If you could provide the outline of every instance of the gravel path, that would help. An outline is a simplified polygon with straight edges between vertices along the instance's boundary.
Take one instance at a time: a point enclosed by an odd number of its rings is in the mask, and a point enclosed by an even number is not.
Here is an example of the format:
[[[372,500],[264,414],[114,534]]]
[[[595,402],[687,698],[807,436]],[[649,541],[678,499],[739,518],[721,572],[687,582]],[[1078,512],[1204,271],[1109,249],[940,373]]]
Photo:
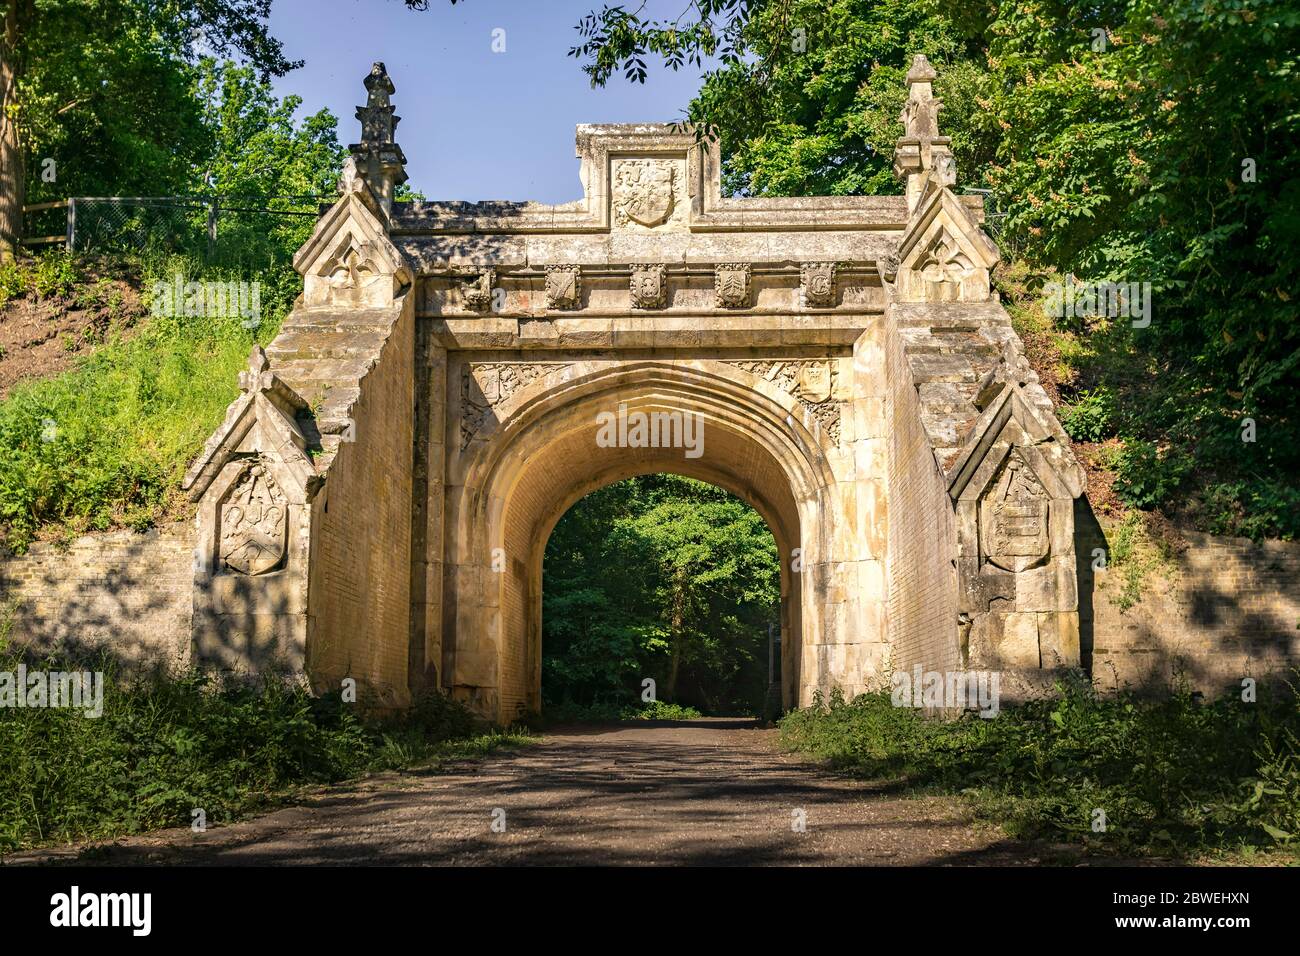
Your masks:
[[[98,845],[11,855],[5,863],[49,861],[104,864],[333,865],[380,864],[419,865],[620,864],[960,865],[1071,862],[1072,852],[1017,844],[991,828],[975,826],[956,801],[945,798],[908,799],[828,772],[776,749],[776,732],[737,719],[559,728],[535,744],[432,772],[381,775],[309,794],[301,805],[198,835],[182,828]]]

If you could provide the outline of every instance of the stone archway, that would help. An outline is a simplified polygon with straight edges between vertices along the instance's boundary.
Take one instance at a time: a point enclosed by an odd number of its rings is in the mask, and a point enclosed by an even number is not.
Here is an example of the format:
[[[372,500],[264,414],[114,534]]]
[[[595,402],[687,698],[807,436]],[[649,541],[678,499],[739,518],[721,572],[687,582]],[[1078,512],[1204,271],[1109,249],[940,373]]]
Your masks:
[[[565,204],[393,201],[406,159],[394,141],[393,85],[380,63],[367,78],[362,137],[345,166],[338,199],[294,259],[305,291],[272,344],[254,352],[238,398],[184,481],[199,505],[194,631],[197,658],[254,670],[271,660],[299,669],[318,691],[354,680],[365,703],[398,708],[429,689],[447,691],[501,721],[536,703],[541,551],[554,523],[576,498],[600,484],[647,471],[671,471],[712,481],[750,501],[766,518],[782,550],[787,706],[808,704],[816,691],[854,693],[880,686],[894,669],[999,668],[1004,689],[1047,684],[1080,661],[1073,508],[1085,478],[989,279],[999,251],[982,229],[982,199],[955,193],[956,169],[947,138],[939,135],[931,66],[918,56],[907,75],[909,98],[894,158],[901,196],[774,198],[723,197],[717,144],[666,124],[578,127],[582,198]],[[273,563],[223,560],[222,497],[253,462],[274,478],[289,508]],[[680,448],[607,446],[595,441],[596,415],[618,409],[702,417],[706,451],[688,458]]]
[[[746,500],[764,517],[776,540],[782,559],[783,695],[788,707],[802,699],[801,679],[815,680],[815,662],[804,663],[802,649],[818,645],[821,599],[804,586],[803,566],[822,566],[832,546],[818,530],[841,525],[834,472],[822,446],[821,428],[803,424],[804,411],[790,394],[758,385],[752,372],[719,361],[586,361],[556,364],[505,403],[451,474],[461,480],[448,499],[455,526],[447,561],[458,579],[473,582],[455,592],[450,626],[444,632],[447,687],[489,711],[508,713],[519,708],[539,709],[540,684],[541,567],[545,544],[556,522],[572,504],[592,490],[633,475],[667,471],[710,482]],[[698,415],[703,443],[698,458],[672,447],[601,447],[597,442],[597,416],[616,409],[635,414]],[[461,374],[474,378],[510,372],[512,365],[467,363]]]

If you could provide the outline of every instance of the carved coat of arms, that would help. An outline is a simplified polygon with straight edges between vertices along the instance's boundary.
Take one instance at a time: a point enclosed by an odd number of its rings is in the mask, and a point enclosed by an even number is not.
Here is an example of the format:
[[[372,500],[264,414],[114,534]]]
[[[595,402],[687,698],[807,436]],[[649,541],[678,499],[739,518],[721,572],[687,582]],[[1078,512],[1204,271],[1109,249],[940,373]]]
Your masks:
[[[799,397],[808,402],[814,404],[826,401],[830,398],[832,389],[832,370],[830,361],[808,362],[800,365],[797,392]]]
[[[555,266],[547,266],[546,275],[546,308],[551,309],[572,309],[577,307],[580,301],[580,271],[578,266]]]
[[[748,308],[750,297],[750,288],[751,268],[749,263],[721,263],[716,266],[715,277],[715,292],[718,308]]]
[[[652,309],[663,308],[666,303],[666,267],[662,264],[633,264],[631,272],[630,286],[632,306],[641,309]]]
[[[263,574],[277,567],[285,555],[287,536],[287,500],[262,463],[249,466],[221,506],[219,555],[222,566],[247,575]]]
[[[981,502],[980,521],[983,549],[991,564],[1008,571],[1018,572],[1037,564],[1046,557],[1050,549],[1049,516],[1050,501],[1046,492],[1023,460],[1014,452],[1008,459],[997,480]]]
[[[804,307],[822,308],[834,306],[836,297],[836,262],[806,262],[801,265],[801,296]]]
[[[647,227],[659,226],[671,216],[675,205],[678,170],[676,163],[656,160],[622,160],[615,171],[613,210],[615,219],[620,226],[632,222]]]

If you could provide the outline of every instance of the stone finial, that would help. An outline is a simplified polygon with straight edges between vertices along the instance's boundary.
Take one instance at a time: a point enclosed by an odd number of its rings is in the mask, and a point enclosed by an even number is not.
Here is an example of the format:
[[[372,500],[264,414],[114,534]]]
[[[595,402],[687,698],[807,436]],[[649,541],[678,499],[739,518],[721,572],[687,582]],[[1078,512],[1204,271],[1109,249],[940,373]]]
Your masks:
[[[395,141],[395,130],[400,121],[390,100],[395,88],[382,62],[376,62],[364,82],[367,92],[367,104],[356,109],[356,118],[360,121],[362,130],[361,142],[349,146],[351,167],[346,166],[339,184],[340,192],[354,191],[358,178],[368,186],[386,213],[391,211],[394,187],[407,181],[404,153]]]
[[[932,83],[937,77],[937,73],[924,54],[915,54],[905,81],[910,85],[920,83]]]
[[[908,98],[900,116],[905,132],[897,142],[894,158],[894,172],[905,181],[909,214],[914,211],[919,201],[926,174],[933,171],[942,185],[950,187],[956,183],[956,166],[950,147],[950,138],[939,135],[938,116],[943,101],[933,96],[933,82],[938,75],[925,56],[917,54],[906,76]]]
[[[270,365],[268,357],[261,345],[254,344],[250,353],[248,364],[248,370],[240,373],[239,381],[241,390],[245,392],[250,392],[265,389],[267,385],[263,378],[263,374],[269,370]]]

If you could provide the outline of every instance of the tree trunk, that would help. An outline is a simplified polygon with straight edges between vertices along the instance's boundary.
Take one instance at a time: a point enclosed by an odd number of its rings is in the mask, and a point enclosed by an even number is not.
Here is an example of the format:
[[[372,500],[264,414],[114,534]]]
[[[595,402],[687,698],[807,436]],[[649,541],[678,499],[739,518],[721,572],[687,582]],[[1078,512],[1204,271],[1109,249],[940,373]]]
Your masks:
[[[19,35],[18,0],[10,0],[6,11],[3,40],[0,40],[0,261],[10,261],[20,250],[23,221],[22,209],[25,195],[25,175],[23,149],[16,117],[18,69],[17,43]]]
[[[684,581],[679,579],[684,576],[679,573],[674,591],[670,622],[671,644],[672,648],[670,670],[666,690],[667,703],[675,703],[675,692],[682,652],[684,617],[684,611],[686,592]]]

